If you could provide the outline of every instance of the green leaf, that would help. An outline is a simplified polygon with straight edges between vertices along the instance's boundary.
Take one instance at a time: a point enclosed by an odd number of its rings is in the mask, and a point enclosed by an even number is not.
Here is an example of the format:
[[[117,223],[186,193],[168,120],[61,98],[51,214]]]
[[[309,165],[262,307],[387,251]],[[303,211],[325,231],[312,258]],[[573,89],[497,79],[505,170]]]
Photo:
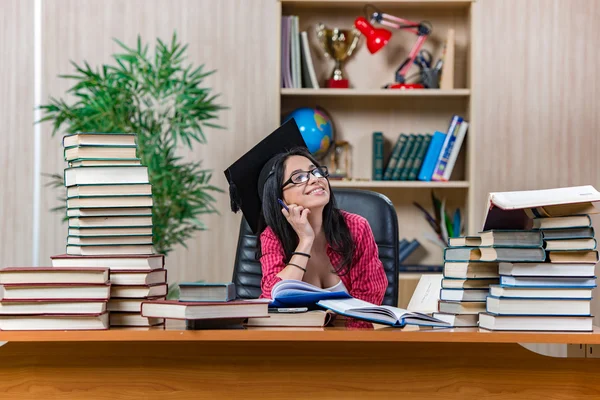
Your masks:
[[[35,123],[52,123],[52,136],[59,132],[93,131],[135,133],[138,145],[137,154],[148,168],[153,197],[153,239],[157,251],[167,254],[178,244],[183,246],[198,231],[209,229],[200,219],[202,215],[218,213],[215,195],[225,193],[222,189],[211,185],[212,171],[202,169],[200,162],[193,163],[185,162],[177,150],[180,143],[192,150],[196,144],[207,144],[207,128],[222,128],[218,123],[218,111],[228,108],[216,102],[220,95],[212,93],[212,88],[203,86],[203,79],[216,71],[205,72],[205,66],[183,65],[189,45],[180,42],[174,32],[169,43],[157,38],[152,57],[148,58],[149,45],[144,43],[139,35],[133,48],[114,38],[120,50],[112,56],[114,62],[100,65],[93,69],[85,59],[82,63],[71,62],[74,72],[58,76],[72,83],[66,91],[69,100],[49,97],[48,102],[39,106],[43,114]],[[45,174],[46,186],[59,189],[62,194],[57,198],[64,204],[52,210],[65,213],[64,185],[62,173]]]

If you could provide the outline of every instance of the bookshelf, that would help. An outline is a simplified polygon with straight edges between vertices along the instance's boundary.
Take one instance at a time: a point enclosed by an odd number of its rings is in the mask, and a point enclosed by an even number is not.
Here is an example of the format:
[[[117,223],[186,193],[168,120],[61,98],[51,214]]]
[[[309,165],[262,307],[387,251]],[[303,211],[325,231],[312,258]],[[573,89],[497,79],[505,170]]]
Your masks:
[[[356,188],[376,191],[388,196],[395,206],[399,221],[399,238],[418,239],[423,246],[407,261],[412,264],[439,265],[443,262],[442,248],[425,237],[435,234],[413,202],[417,202],[432,212],[431,191],[435,191],[436,196],[446,199],[446,210],[451,212],[460,207],[466,233],[476,231],[479,222],[473,220],[473,194],[474,158],[469,149],[474,149],[475,132],[474,127],[472,81],[473,0],[412,0],[390,1],[320,0],[279,0],[281,15],[298,15],[300,31],[307,31],[311,55],[320,89],[281,88],[281,66],[278,62],[277,86],[279,91],[278,115],[282,116],[299,107],[314,107],[318,105],[326,110],[333,120],[336,140],[348,141],[351,146],[351,180],[331,180],[332,187]],[[351,57],[344,63],[343,70],[351,85],[348,89],[325,89],[325,82],[333,68],[333,61],[325,56],[316,34],[317,23],[323,23],[328,27],[351,28],[357,16],[364,16],[363,7],[367,4],[373,4],[385,13],[414,21],[429,21],[433,29],[422,48],[430,51],[435,61],[441,57],[448,30],[455,29],[454,85],[452,89],[383,89],[384,85],[393,82],[394,72],[408,54],[417,37],[410,32],[388,28],[393,34],[386,46],[375,54],[368,53],[363,37]],[[446,133],[452,114],[458,114],[471,123],[449,182],[391,181],[372,181],[372,133],[380,130],[384,135],[385,163],[400,133],[433,133],[436,129]],[[409,277],[417,283],[419,274],[409,273]],[[418,72],[417,66],[413,66],[407,75]]]

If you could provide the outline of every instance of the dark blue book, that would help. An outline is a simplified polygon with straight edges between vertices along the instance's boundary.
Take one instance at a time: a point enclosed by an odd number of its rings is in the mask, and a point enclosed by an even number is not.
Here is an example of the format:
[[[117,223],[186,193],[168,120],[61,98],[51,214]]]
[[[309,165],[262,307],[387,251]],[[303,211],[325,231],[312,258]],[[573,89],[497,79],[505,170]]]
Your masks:
[[[420,243],[418,240],[414,239],[412,241],[407,244],[400,250],[399,255],[399,262],[400,264],[404,261],[419,247],[420,247]]]

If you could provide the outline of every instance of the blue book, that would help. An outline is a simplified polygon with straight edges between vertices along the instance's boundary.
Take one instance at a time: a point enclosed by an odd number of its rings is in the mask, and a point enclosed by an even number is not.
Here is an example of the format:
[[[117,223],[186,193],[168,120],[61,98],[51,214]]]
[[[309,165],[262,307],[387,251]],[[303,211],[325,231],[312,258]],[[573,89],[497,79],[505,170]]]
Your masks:
[[[420,245],[419,241],[415,239],[413,239],[413,240],[404,246],[403,247],[399,252],[399,263],[401,263],[407,259]]]
[[[344,299],[351,298],[350,294],[343,290],[337,291],[331,291],[317,287],[308,283],[301,281],[288,279],[279,282],[273,286],[271,293],[272,300],[268,307],[307,307],[314,306],[319,300],[334,299]]]
[[[438,131],[436,131],[433,136],[424,159],[418,176],[418,180],[423,181],[431,181],[436,164],[446,137],[445,133]]]
[[[222,283],[187,282],[183,282],[178,285],[180,290],[179,301],[186,302],[225,302],[233,300],[236,298],[236,292],[234,282]]]

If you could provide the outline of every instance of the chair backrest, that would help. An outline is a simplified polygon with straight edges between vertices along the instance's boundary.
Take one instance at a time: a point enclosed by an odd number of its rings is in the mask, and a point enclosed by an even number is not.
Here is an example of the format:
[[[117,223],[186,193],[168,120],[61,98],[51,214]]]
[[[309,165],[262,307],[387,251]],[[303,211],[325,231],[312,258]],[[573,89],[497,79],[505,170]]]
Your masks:
[[[385,305],[397,306],[398,300],[399,257],[398,250],[398,223],[396,211],[390,200],[382,194],[370,191],[353,189],[333,189],[339,209],[363,216],[369,222],[376,242],[378,246],[379,257],[383,264],[388,280],[388,286],[383,301]],[[252,232],[244,218],[242,217],[232,281],[235,283],[238,297],[243,298],[258,298],[262,292],[260,287],[262,275],[260,262],[256,260],[257,244],[257,238]]]

